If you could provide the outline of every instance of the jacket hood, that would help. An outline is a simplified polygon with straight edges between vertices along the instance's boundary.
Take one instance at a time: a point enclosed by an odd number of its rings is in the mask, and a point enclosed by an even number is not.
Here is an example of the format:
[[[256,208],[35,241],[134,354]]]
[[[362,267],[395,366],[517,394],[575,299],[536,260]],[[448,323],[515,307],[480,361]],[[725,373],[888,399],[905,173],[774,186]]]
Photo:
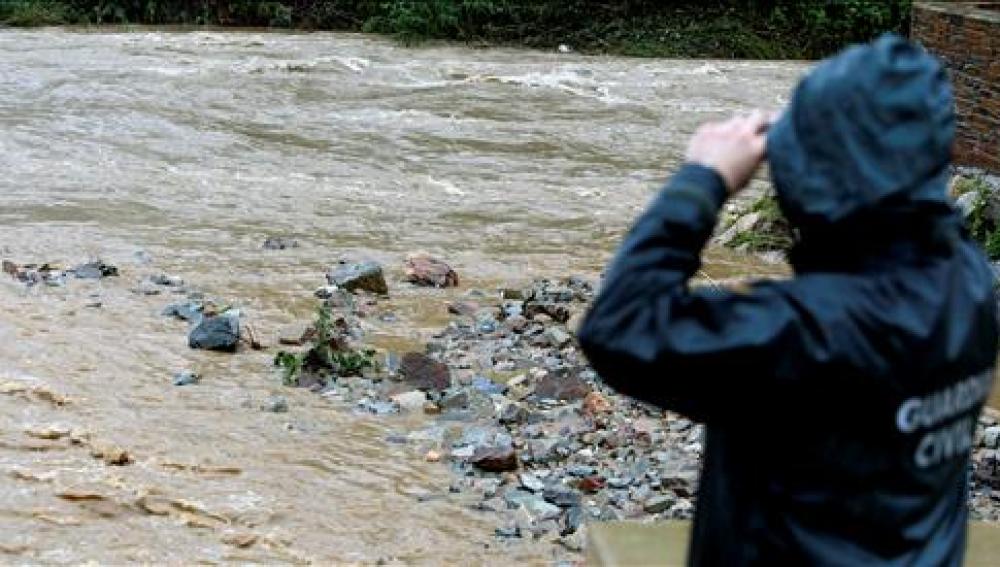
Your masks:
[[[866,245],[926,237],[942,224],[955,225],[957,220],[947,197],[947,181],[955,127],[954,104],[948,79],[941,65],[923,49],[895,35],[886,35],[867,45],[854,46],[822,62],[796,86],[791,104],[768,132],[767,148],[770,170],[782,210],[798,234],[799,250],[792,253],[793,262],[819,250],[828,255],[832,244],[844,250],[844,244],[854,241]]]

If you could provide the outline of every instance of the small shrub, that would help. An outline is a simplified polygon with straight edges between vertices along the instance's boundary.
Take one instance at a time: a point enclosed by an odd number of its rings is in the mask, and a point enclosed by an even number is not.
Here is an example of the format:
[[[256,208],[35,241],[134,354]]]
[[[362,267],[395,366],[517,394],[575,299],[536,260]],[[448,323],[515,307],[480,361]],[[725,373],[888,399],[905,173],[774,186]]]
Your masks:
[[[984,250],[991,261],[1000,259],[1000,230],[995,230],[990,233],[984,244]]]
[[[283,351],[278,352],[273,362],[276,367],[282,368],[282,380],[285,385],[298,385],[300,376],[306,372],[323,377],[350,376],[359,376],[367,369],[377,368],[376,351],[372,349],[355,350],[348,347],[338,326],[341,320],[335,321],[330,306],[325,303],[318,308],[309,348],[299,354]]]

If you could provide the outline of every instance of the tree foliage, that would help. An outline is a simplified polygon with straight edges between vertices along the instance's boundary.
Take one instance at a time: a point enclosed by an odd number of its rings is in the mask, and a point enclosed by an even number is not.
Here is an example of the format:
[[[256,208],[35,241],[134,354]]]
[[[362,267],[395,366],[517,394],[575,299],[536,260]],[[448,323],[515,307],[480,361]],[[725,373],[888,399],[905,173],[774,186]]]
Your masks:
[[[631,55],[734,57],[747,58],[816,58],[829,54],[849,43],[865,41],[887,31],[907,33],[911,0],[673,0],[274,0],[0,0],[0,19],[18,25],[66,23],[207,24],[366,31],[391,34],[408,43],[431,39],[459,40],[476,44],[511,44],[548,48],[567,43],[584,52],[610,52]]]

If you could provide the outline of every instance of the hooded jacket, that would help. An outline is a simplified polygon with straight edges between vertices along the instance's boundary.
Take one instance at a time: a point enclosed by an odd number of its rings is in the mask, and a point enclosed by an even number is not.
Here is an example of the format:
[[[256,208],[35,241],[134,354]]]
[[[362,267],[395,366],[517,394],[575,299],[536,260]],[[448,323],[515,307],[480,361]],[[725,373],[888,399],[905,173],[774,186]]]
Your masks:
[[[798,235],[790,257],[795,274],[790,280],[757,283],[743,292],[688,287],[727,193],[717,172],[696,164],[684,164],[633,227],[607,270],[601,290],[577,333],[583,349],[602,379],[619,391],[707,423],[704,458],[689,556],[691,565],[960,565],[964,552],[971,442],[976,420],[991,388],[998,341],[994,278],[987,260],[970,240],[945,193],[954,127],[953,99],[942,67],[920,48],[892,35],[852,48],[820,64],[797,85],[791,105],[768,133],[767,158],[781,208]]]

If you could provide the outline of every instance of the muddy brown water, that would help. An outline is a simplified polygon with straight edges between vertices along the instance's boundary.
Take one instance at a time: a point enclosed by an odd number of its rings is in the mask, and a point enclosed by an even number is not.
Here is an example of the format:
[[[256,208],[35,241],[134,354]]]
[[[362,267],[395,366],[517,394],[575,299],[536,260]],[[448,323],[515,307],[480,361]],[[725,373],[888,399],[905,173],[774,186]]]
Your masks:
[[[420,425],[423,417],[363,417],[309,392],[284,388],[270,366],[273,351],[215,354],[188,350],[185,324],[158,316],[171,295],[141,296],[129,291],[142,276],[165,272],[243,308],[268,343],[282,325],[309,320],[325,268],[344,252],[372,255],[389,266],[393,299],[379,308],[397,314],[398,322],[365,321],[372,341],[386,348],[416,347],[447,319],[442,303],[474,287],[489,291],[502,282],[526,282],[535,276],[596,275],[632,219],[678,159],[684,140],[699,122],[753,106],[780,107],[803,64],[638,60],[452,47],[409,49],[361,35],[142,30],[0,30],[0,257],[22,262],[75,263],[98,257],[119,265],[122,275],[99,282],[71,281],[65,288],[25,288],[4,277],[0,285],[0,562],[165,562],[537,564],[574,556],[546,542],[503,544],[491,536],[497,518],[473,511],[457,496],[417,500],[418,496],[447,493],[448,471],[385,441],[386,435]],[[398,283],[402,256],[419,248],[447,258],[464,277],[462,289],[448,292],[417,290]],[[780,273],[781,268],[715,252],[704,269],[708,277]],[[128,450],[134,464],[110,467],[98,455],[108,446]],[[262,240],[273,235],[297,238],[302,246],[284,251],[262,251]],[[292,409],[284,414],[262,412],[259,404],[271,394],[285,395]],[[171,386],[173,372],[191,368],[204,376],[199,386]]]

